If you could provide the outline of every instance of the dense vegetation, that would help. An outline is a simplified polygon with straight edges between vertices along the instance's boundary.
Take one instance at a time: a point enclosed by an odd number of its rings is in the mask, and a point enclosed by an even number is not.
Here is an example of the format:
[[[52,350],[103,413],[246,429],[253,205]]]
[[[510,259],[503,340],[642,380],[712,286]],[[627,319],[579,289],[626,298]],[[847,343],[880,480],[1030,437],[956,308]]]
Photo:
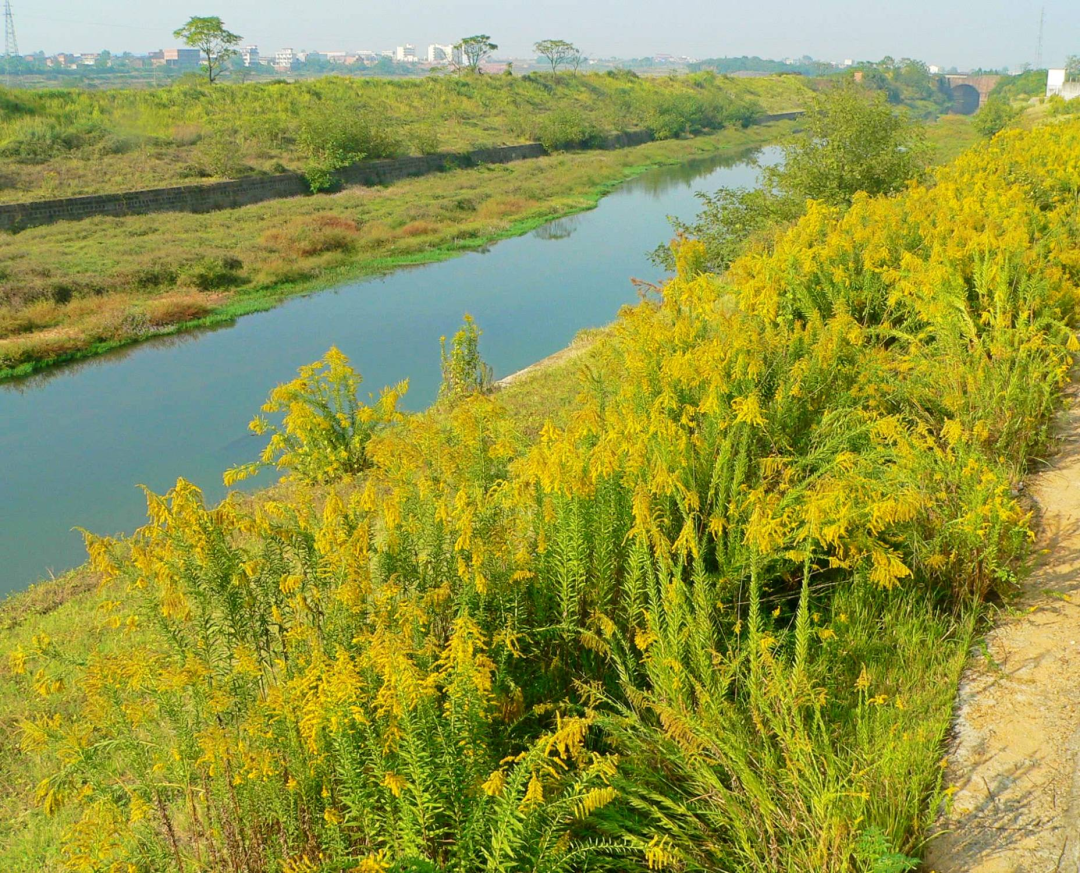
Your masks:
[[[679,78],[640,78],[628,72],[567,76],[436,76],[421,80],[349,79],[334,76],[294,83],[186,84],[150,90],[116,89],[92,92],[77,90],[0,90],[0,200],[17,200],[158,186],[171,183],[304,168],[332,145],[341,146],[348,159],[460,149],[541,139],[556,148],[599,134],[645,127],[662,139],[745,122],[763,109],[797,109],[807,89],[795,79],[743,82],[705,73]]]
[[[263,460],[291,474],[291,490],[276,499],[230,499],[212,508],[183,480],[167,495],[148,494],[149,523],[126,544],[87,537],[92,563],[103,576],[100,615],[110,641],[85,659],[67,656],[64,641],[38,636],[9,652],[8,673],[32,702],[20,728],[24,753],[44,775],[35,791],[42,812],[68,822],[61,861],[70,870],[558,870],[905,871],[945,789],[938,762],[956,680],[970,640],[972,605],[989,592],[1007,589],[1027,551],[1030,521],[1013,488],[1040,450],[1075,352],[1080,124],[1004,134],[893,196],[856,195],[848,207],[814,202],[792,228],[757,242],[721,276],[706,271],[707,245],[691,239],[676,244],[677,273],[658,297],[626,310],[581,377],[579,397],[559,424],[525,437],[483,383],[468,330],[444,360],[457,385],[427,414],[404,416],[395,408],[401,385],[368,406],[358,399],[359,377],[336,350],[275,391],[257,430],[274,434]]]
[[[707,254],[705,266],[711,270],[723,270],[745,247],[750,238],[803,215],[810,200],[846,208],[859,193],[874,195],[894,193],[925,172],[932,156],[924,124],[910,119],[907,113],[890,105],[883,93],[848,81],[812,97],[800,122],[802,134],[785,142],[781,163],[763,168],[759,185],[753,189],[723,189],[713,194],[699,194],[705,208],[693,222],[674,221],[676,232],[705,241]],[[655,256],[667,268],[674,269],[674,252],[662,246]]]

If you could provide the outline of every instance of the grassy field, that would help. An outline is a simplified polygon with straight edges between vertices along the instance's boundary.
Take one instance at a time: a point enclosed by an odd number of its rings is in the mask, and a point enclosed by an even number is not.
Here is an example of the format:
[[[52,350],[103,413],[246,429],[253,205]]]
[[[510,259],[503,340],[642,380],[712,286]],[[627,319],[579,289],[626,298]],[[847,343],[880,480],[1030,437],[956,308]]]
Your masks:
[[[557,145],[561,139],[644,127],[665,138],[744,120],[757,111],[784,111],[800,107],[808,89],[798,77],[739,80],[704,74],[687,77],[642,78],[613,74],[511,77],[436,77],[414,80],[323,78],[295,83],[183,85],[157,89],[118,89],[90,92],[76,89],[29,91],[0,89],[0,202],[135,189],[304,168],[328,147],[372,158],[541,140]]]
[[[351,188],[336,194],[288,199],[202,215],[176,213],[66,222],[0,237],[0,378],[188,326],[217,323],[273,305],[284,297],[404,265],[438,260],[528,230],[555,217],[591,208],[610,187],[650,167],[724,151],[734,152],[775,141],[793,128],[787,121],[687,139],[661,141],[625,150],[568,153],[522,162],[449,172],[405,181],[383,188]]]

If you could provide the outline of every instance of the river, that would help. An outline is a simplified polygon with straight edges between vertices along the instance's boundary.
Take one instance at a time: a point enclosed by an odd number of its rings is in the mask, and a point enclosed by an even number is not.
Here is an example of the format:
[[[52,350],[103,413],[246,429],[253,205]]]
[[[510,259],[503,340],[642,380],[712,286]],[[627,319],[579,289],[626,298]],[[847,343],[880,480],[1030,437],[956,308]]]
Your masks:
[[[76,525],[104,535],[131,531],[145,519],[145,500],[138,483],[163,492],[182,476],[198,484],[213,502],[223,497],[222,470],[256,457],[262,444],[246,426],[273,386],[293,377],[298,366],[316,360],[333,344],[348,355],[372,392],[407,377],[411,386],[403,406],[419,410],[434,400],[440,380],[439,336],[453,334],[468,311],[482,328],[481,353],[500,378],[565,347],[579,330],[611,322],[621,305],[637,300],[631,277],[655,281],[662,277],[646,254],[671,236],[668,215],[690,218],[699,210],[695,192],[756,184],[757,169],[748,153],[720,155],[650,171],[617,188],[594,210],[558,220],[525,235],[455,259],[356,282],[289,301],[271,310],[243,317],[230,326],[154,340],[0,386],[0,595],[83,563],[85,555]],[[777,161],[779,149],[769,147],[756,154],[761,164]]]

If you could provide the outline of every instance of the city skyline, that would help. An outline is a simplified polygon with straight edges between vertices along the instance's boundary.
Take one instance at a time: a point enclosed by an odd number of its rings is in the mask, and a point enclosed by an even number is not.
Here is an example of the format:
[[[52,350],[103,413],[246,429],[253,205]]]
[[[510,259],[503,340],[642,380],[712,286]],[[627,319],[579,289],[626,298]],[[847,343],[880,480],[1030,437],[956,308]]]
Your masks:
[[[704,4],[696,0],[676,0],[665,19],[641,26],[632,11],[646,7],[638,0],[621,4],[595,3],[585,12],[562,0],[545,0],[531,5],[448,2],[431,9],[416,0],[405,0],[375,17],[351,12],[334,17],[325,0],[310,0],[300,21],[284,5],[258,6],[248,0],[221,0],[211,9],[196,9],[172,19],[176,6],[148,0],[133,17],[118,0],[100,0],[93,11],[64,0],[43,0],[30,9],[14,2],[21,52],[102,51],[143,53],[178,44],[171,34],[190,14],[217,14],[248,43],[270,50],[287,47],[316,51],[385,51],[410,42],[422,55],[429,44],[443,44],[475,32],[490,33],[502,57],[532,57],[532,41],[548,37],[568,38],[592,57],[647,57],[662,53],[694,57],[757,55],[772,58],[811,56],[825,60],[875,60],[887,55],[912,57],[944,66],[1017,68],[1036,59],[1041,2],[976,2],[962,0],[944,11],[924,0],[905,4],[904,11],[874,9],[844,0],[826,0],[810,8],[783,0],[769,9],[741,10],[733,25],[716,20],[733,3]],[[1059,66],[1080,48],[1070,43],[1068,34],[1080,32],[1080,5],[1051,0],[1045,4],[1044,66]],[[617,29],[610,26],[611,17],[596,14],[600,7],[621,18]],[[423,10],[424,25],[416,25],[416,16]]]

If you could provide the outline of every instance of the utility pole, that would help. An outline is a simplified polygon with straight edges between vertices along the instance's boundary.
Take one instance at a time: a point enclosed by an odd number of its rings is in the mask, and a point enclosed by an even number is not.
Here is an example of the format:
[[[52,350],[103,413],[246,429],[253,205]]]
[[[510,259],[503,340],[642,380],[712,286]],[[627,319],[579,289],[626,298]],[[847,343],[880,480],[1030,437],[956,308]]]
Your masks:
[[[4,5],[5,45],[4,53],[7,83],[10,88],[11,84],[11,76],[19,53],[10,0],[5,0]]]
[[[1045,13],[1045,6],[1041,8],[1036,59],[1035,70],[1042,70],[1043,44],[1044,33]]]

